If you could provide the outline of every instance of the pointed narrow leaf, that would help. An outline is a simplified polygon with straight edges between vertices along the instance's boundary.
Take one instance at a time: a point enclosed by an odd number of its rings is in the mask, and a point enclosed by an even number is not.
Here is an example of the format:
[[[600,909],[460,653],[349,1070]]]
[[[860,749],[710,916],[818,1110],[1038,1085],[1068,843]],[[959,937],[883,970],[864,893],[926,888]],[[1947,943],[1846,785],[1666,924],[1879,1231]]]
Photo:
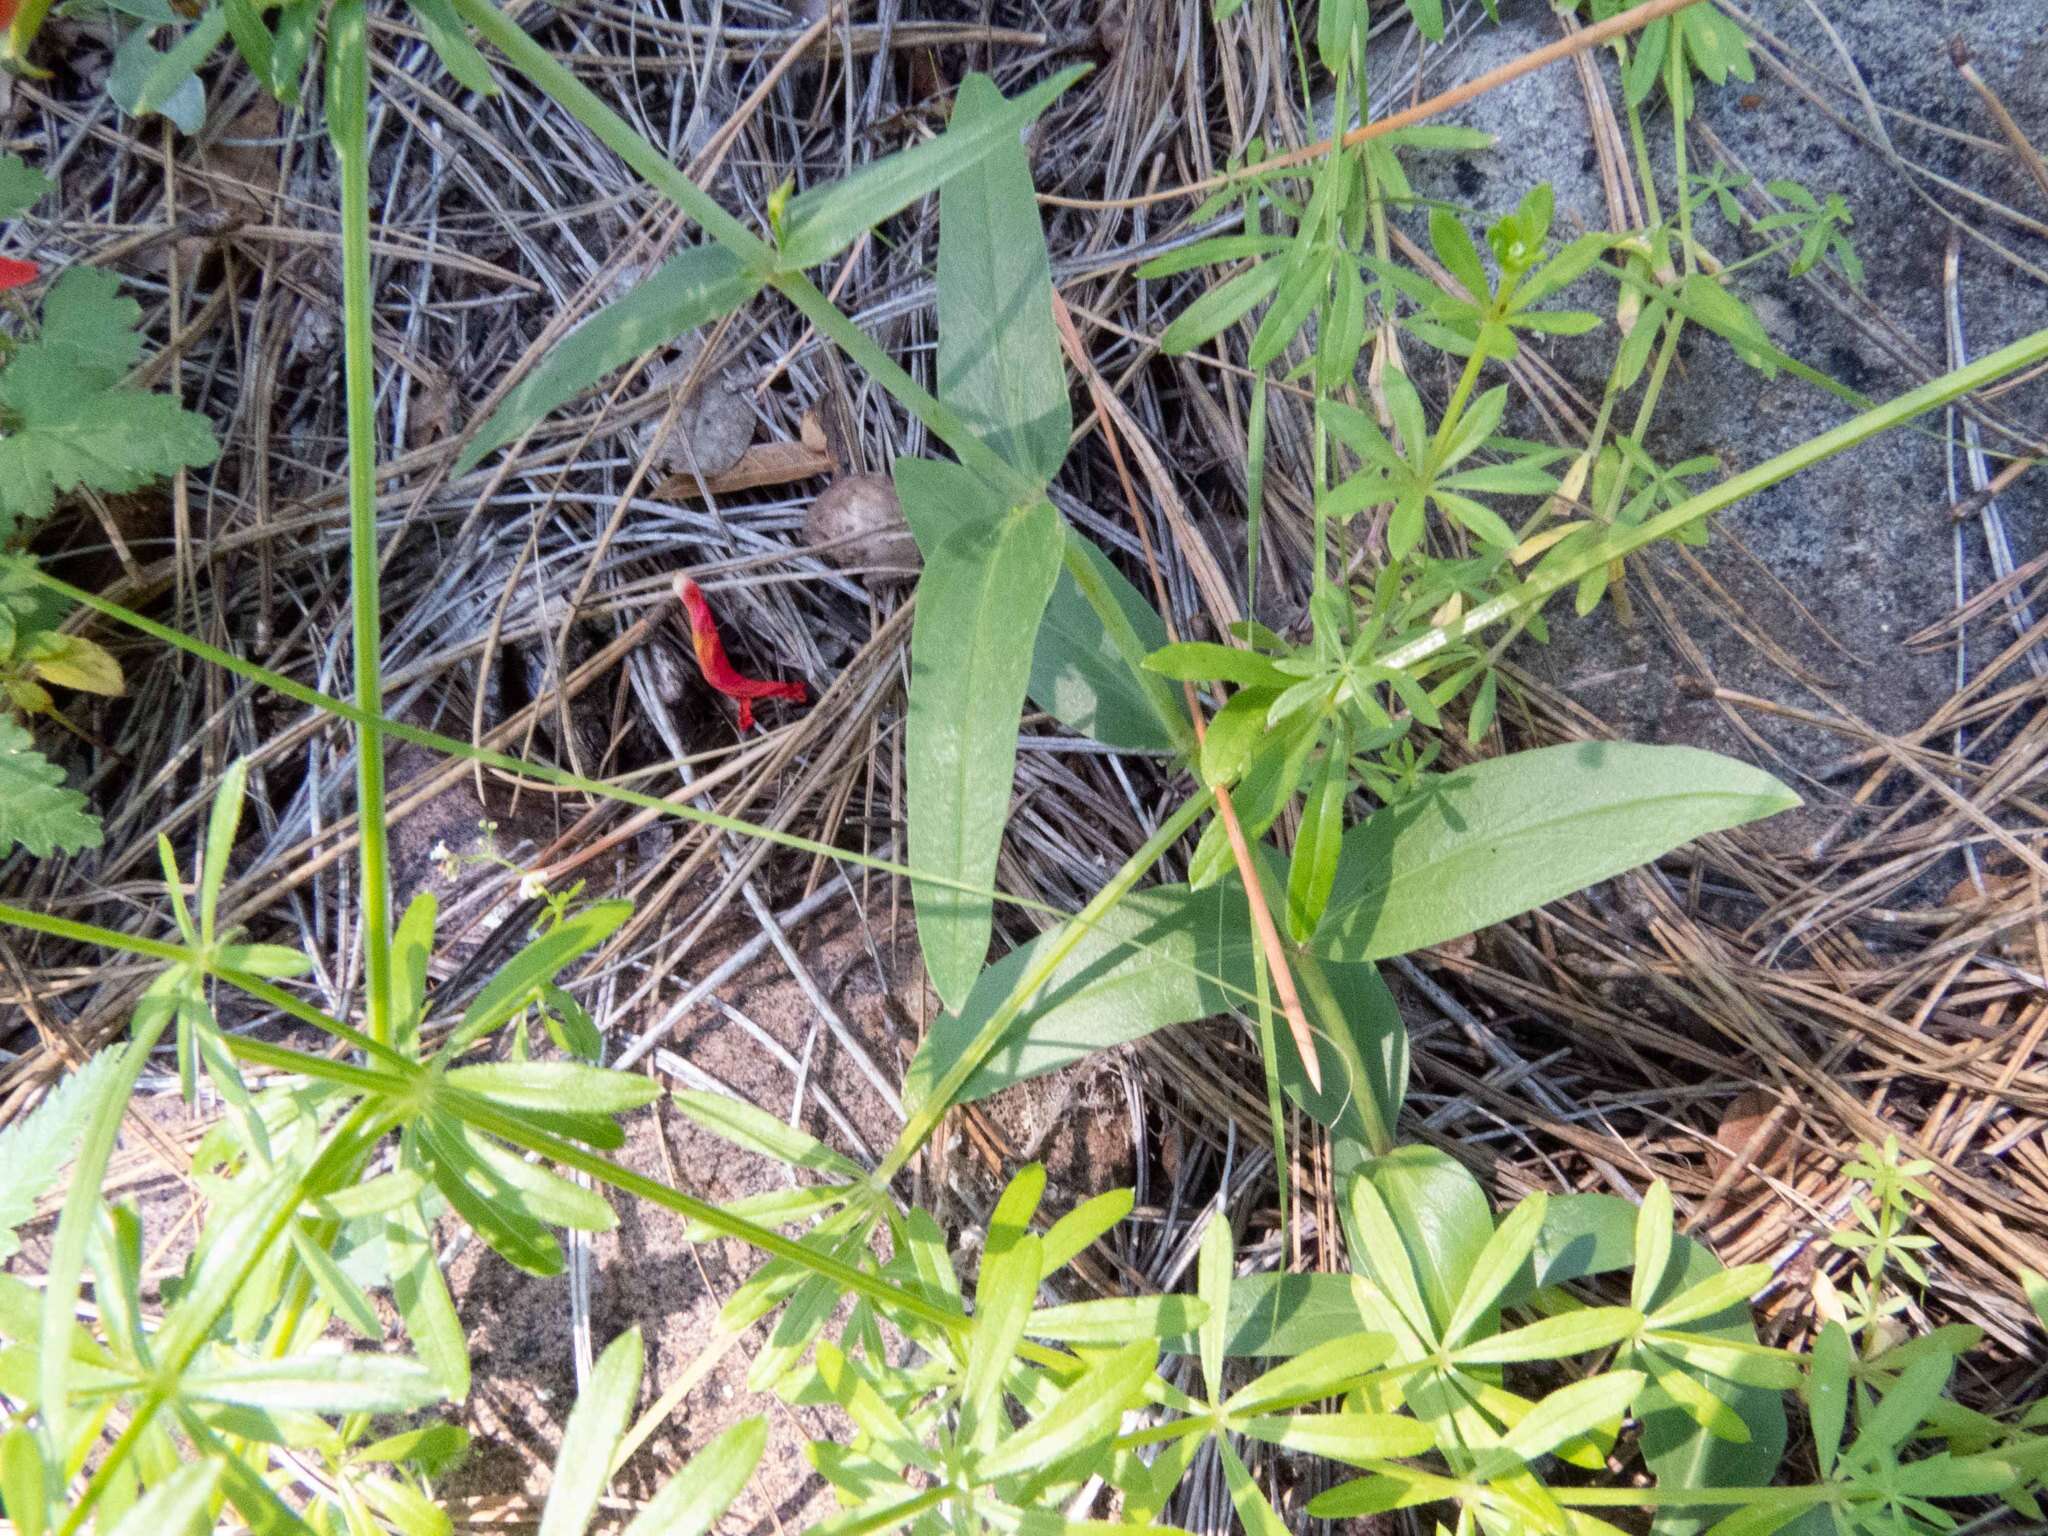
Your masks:
[[[1235,1241],[1227,1217],[1221,1210],[1212,1212],[1202,1238],[1197,1261],[1198,1292],[1209,1313],[1198,1333],[1204,1378],[1211,1401],[1220,1401],[1224,1394],[1223,1367],[1225,1334],[1235,1263]]]
[[[183,1466],[140,1499],[107,1529],[107,1536],[188,1536],[208,1528],[209,1507],[225,1470],[220,1458],[210,1458]]]
[[[1000,457],[1042,484],[1057,473],[1066,455],[1071,419],[1064,362],[1051,319],[1051,275],[1027,154],[1013,133],[980,160],[945,183],[941,190],[938,260],[938,393]],[[1004,100],[988,77],[974,73],[959,84],[949,132],[967,132],[985,118],[1004,111]]]
[[[1603,1307],[1575,1310],[1502,1333],[1480,1338],[1455,1350],[1455,1359],[1466,1365],[1497,1364],[1558,1359],[1604,1349],[1635,1332],[1642,1324],[1642,1315],[1633,1308]]]
[[[1019,134],[1058,96],[1086,72],[1086,66],[1074,66],[998,106],[975,112],[970,120],[955,123],[941,136],[882,158],[839,180],[805,191],[790,201],[783,220],[782,259],[787,268],[801,270],[829,261],[866,230],[897,213],[1016,140]]]
[[[789,1165],[851,1179],[865,1177],[858,1165],[813,1137],[754,1106],[725,1095],[693,1090],[676,1090],[672,1097],[678,1109],[695,1123],[716,1136],[746,1150]]]
[[[697,1453],[637,1514],[622,1536],[703,1536],[723,1515],[746,1486],[766,1447],[766,1419],[754,1416],[731,1427]]]
[[[1135,1202],[1134,1190],[1118,1189],[1095,1196],[1058,1219],[1044,1235],[1043,1259],[1045,1276],[1063,1267],[1128,1216]]]
[[[1276,1408],[1331,1395],[1346,1382],[1374,1370],[1391,1356],[1395,1341],[1387,1334],[1357,1332],[1323,1341],[1257,1377],[1231,1395],[1225,1406],[1235,1413]]]
[[[609,1481],[612,1457],[637,1400],[644,1364],[644,1350],[640,1331],[634,1327],[611,1342],[599,1357],[569,1416],[555,1466],[553,1481],[541,1519],[538,1536],[582,1536]]]
[[[1094,1364],[1044,1412],[1016,1433],[1005,1436],[991,1453],[981,1458],[975,1470],[980,1479],[992,1480],[1051,1465],[1114,1432],[1126,1409],[1136,1404],[1157,1362],[1158,1343],[1142,1339],[1125,1346]]]
[[[762,283],[721,246],[706,244],[682,251],[655,273],[573,330],[511,391],[458,457],[452,474],[465,475],[493,451],[521,436],[549,413],[616,370],[746,303]]]
[[[1476,1259],[1442,1337],[1453,1346],[1463,1340],[1488,1310],[1495,1307],[1501,1294],[1532,1251],[1547,1208],[1547,1196],[1540,1190],[1521,1201],[1491,1235]]]
[[[509,1018],[529,1001],[536,988],[555,979],[571,962],[609,937],[632,912],[629,901],[602,901],[583,909],[517,952],[482,989],[465,1010],[458,1027],[437,1055],[444,1061]]]

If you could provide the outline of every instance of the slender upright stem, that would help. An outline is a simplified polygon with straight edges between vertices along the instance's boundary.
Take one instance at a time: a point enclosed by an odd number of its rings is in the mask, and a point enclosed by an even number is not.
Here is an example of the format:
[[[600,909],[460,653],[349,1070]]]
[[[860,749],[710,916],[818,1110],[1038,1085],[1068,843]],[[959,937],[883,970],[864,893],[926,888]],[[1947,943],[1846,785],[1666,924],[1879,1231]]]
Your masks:
[[[368,74],[364,0],[340,0],[329,16],[326,109],[330,138],[340,167],[345,369],[355,701],[365,716],[382,715],[381,622],[375,500],[377,446],[371,317]],[[391,933],[383,739],[375,725],[358,724],[358,787],[366,1013],[370,1037],[388,1043],[391,1032]]]

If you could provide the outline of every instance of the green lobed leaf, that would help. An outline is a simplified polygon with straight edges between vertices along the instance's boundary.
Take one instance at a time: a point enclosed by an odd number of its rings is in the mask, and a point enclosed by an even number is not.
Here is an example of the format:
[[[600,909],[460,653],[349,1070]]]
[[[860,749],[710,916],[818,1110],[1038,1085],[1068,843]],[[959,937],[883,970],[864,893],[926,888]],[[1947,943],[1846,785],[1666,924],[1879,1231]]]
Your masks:
[[[114,492],[131,492],[179,468],[210,465],[219,452],[208,420],[183,409],[172,395],[120,387],[118,381],[140,355],[139,305],[120,296],[114,273],[74,266],[58,277],[46,299],[38,338],[15,348],[0,377],[0,538],[51,513],[55,496],[83,486]]]
[[[98,1051],[79,1069],[63,1077],[31,1112],[0,1133],[0,1168],[6,1169],[6,1180],[0,1184],[0,1260],[20,1250],[14,1229],[34,1217],[39,1197],[54,1187],[92,1113],[107,1093],[122,1063],[122,1051],[113,1049]],[[5,804],[6,790],[0,785],[0,804]]]
[[[941,187],[937,277],[938,331],[937,392],[999,456],[1038,482],[1050,481],[1064,461],[1072,425],[1064,361],[1053,326],[1051,273],[1027,155],[1014,133]],[[968,133],[985,118],[1003,111],[1005,102],[989,77],[972,73],[959,84],[949,132]]]
[[[982,889],[991,888],[1011,801],[1020,713],[1029,677],[1031,646],[1058,573],[1066,529],[1049,503],[1041,502],[959,530],[928,555],[918,588],[911,643],[906,789],[910,862],[919,871]],[[969,891],[912,881],[919,939],[934,987],[951,1008],[961,1007],[984,966],[992,932],[992,898]]]
[[[1799,798],[1770,775],[1734,760],[1687,747],[1590,742],[1510,754],[1425,780],[1419,793],[1368,818],[1346,834],[1333,894],[1312,946],[1321,954],[1347,961],[1379,959],[1444,942],[1522,913],[1659,857],[1694,838],[1797,806]]]
[[[0,220],[16,218],[53,190],[53,184],[42,172],[31,167],[19,156],[11,153],[0,153]]]
[[[863,233],[967,171],[1017,138],[1059,95],[1088,70],[1075,65],[1018,96],[974,113],[970,121],[957,121],[942,135],[874,162],[837,181],[805,191],[790,200],[782,221],[781,255],[787,268],[800,271],[829,261]]]
[[[624,295],[602,308],[563,339],[506,397],[458,457],[452,473],[464,475],[494,450],[516,439],[553,410],[624,365],[745,304],[763,283],[722,246],[705,244],[682,251]]]

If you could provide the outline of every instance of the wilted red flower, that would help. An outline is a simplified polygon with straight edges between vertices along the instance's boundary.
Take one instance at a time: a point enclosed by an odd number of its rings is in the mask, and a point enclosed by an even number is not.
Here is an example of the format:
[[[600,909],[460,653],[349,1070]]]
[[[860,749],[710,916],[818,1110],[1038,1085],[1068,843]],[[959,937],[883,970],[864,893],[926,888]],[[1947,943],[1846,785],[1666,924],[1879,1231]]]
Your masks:
[[[35,263],[0,257],[0,293],[23,286],[36,280],[39,275],[39,268]],[[10,8],[7,0],[0,0],[0,26],[4,26],[4,17]]]
[[[753,725],[752,700],[779,697],[800,704],[806,702],[807,691],[801,682],[777,682],[746,678],[730,664],[719,636],[716,620],[702,591],[690,577],[678,575],[673,587],[689,618],[694,652],[705,679],[717,690],[738,701],[738,726],[744,731]]]

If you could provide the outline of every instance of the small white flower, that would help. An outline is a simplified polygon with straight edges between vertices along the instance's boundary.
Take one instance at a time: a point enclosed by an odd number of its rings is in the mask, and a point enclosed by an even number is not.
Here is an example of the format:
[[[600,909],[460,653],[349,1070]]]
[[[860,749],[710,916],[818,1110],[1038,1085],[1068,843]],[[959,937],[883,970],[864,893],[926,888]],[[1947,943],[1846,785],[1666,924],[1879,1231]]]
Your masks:
[[[540,874],[535,872],[529,872],[521,880],[518,893],[522,900],[544,899],[547,894],[547,888]]]
[[[437,841],[430,852],[430,859],[437,864],[444,864],[454,856],[445,841]]]

